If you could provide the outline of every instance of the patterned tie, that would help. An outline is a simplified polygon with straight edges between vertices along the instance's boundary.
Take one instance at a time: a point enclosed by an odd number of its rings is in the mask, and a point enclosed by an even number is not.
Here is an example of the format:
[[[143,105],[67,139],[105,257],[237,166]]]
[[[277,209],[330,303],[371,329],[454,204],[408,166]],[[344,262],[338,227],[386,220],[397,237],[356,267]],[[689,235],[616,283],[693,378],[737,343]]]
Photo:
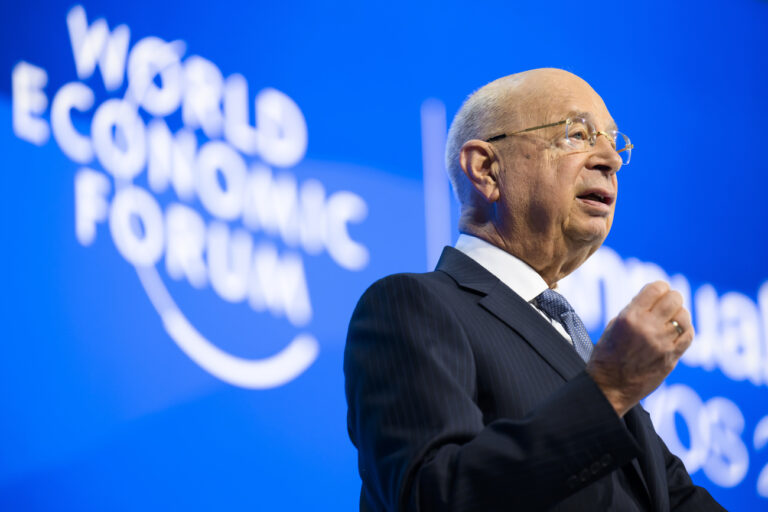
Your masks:
[[[592,342],[581,320],[568,302],[563,296],[551,289],[547,289],[535,299],[540,309],[547,313],[551,318],[559,321],[563,326],[572,339],[576,350],[579,355],[585,362],[589,360],[591,354],[594,347]]]

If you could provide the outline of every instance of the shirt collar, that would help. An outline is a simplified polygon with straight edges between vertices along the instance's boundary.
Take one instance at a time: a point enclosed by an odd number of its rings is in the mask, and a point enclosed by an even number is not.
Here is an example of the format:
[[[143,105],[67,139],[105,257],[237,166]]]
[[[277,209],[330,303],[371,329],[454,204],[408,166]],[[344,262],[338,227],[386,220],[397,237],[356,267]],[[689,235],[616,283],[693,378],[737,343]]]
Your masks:
[[[502,249],[474,236],[461,233],[454,247],[474,260],[495,276],[527,302],[531,301],[548,288],[546,281],[531,267],[520,259]]]

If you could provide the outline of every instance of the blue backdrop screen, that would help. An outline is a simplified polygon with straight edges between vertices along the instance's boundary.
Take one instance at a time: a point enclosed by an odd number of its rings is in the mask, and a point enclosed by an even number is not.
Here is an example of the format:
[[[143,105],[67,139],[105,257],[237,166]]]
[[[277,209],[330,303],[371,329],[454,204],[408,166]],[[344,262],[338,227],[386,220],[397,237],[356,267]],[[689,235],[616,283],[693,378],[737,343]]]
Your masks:
[[[765,94],[768,2],[739,0],[727,4],[647,2],[602,9],[561,2],[546,5],[481,2],[296,3],[292,2],[139,2],[28,2],[3,6],[0,37],[0,140],[2,144],[2,312],[5,329],[0,348],[0,508],[7,510],[351,510],[357,507],[359,488],[355,451],[347,437],[341,362],[347,323],[358,298],[370,283],[389,273],[431,269],[443,245],[454,242],[457,206],[449,191],[442,160],[447,124],[468,93],[497,77],[535,67],[561,67],[584,77],[603,97],[614,118],[635,144],[631,165],[619,174],[620,191],[614,228],[604,247],[561,285],[594,337],[646,282],[662,278],[683,293],[697,329],[697,339],[667,381],[644,401],[660,434],[693,476],[730,510],[763,510],[768,502],[768,318],[765,126],[768,110]]]

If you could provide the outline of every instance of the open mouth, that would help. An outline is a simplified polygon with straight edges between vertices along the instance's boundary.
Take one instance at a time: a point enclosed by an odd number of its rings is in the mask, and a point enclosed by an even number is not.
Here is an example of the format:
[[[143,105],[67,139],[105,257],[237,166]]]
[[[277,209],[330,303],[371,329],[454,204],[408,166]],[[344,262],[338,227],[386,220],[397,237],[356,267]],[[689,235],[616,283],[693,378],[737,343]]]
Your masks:
[[[603,204],[610,205],[613,201],[613,197],[606,195],[604,195],[599,192],[592,191],[578,196],[576,196],[580,199],[587,201],[591,201],[598,202]]]

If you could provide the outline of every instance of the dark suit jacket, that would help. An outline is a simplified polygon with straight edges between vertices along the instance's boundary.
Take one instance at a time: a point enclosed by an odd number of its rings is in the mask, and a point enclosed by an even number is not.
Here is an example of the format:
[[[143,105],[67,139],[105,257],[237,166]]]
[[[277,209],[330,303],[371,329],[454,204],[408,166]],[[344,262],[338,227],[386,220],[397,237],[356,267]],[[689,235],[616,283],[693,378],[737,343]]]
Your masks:
[[[349,434],[359,453],[362,510],[468,510],[472,511],[517,510],[627,510],[647,508],[653,510],[722,510],[705,490],[693,485],[680,460],[672,455],[654,431],[647,413],[637,405],[621,420],[585,370],[585,363],[541,315],[488,271],[458,250],[446,247],[435,272],[423,274],[399,274],[382,279],[369,288],[358,303],[350,323],[344,362]]]

